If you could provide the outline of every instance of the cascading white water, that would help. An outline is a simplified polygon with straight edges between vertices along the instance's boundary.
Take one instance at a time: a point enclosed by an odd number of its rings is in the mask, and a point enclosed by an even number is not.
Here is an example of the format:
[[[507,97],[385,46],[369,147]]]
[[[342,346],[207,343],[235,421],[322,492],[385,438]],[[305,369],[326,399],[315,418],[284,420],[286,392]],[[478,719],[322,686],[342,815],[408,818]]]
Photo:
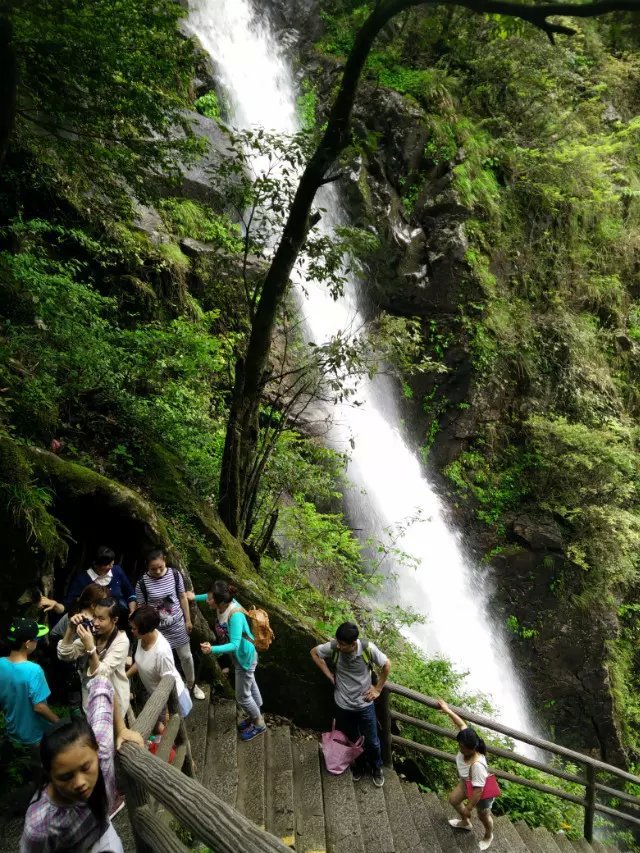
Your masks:
[[[418,460],[402,438],[393,384],[382,375],[360,387],[357,399],[366,401],[357,407],[345,403],[336,407],[329,441],[342,450],[353,439],[347,476],[352,484],[347,500],[350,523],[365,538],[371,535],[384,539],[384,531],[420,512],[424,521],[410,525],[397,545],[419,561],[415,569],[399,561],[388,570],[396,578],[385,587],[386,602],[399,604],[425,615],[426,623],[414,626],[407,634],[422,650],[448,658],[460,670],[468,672],[466,687],[487,693],[508,725],[533,732],[524,697],[499,628],[493,624],[487,608],[486,590],[474,567],[466,560],[459,535],[446,524],[443,505],[425,476]],[[256,18],[251,0],[191,0],[188,25],[214,62],[220,85],[228,98],[233,126],[243,129],[261,127],[281,133],[294,133],[299,129],[296,111],[296,90],[286,57],[265,20]],[[356,282],[349,282],[343,298],[335,302],[324,288],[306,285],[308,296],[301,300],[312,339],[321,344],[338,331],[363,326],[357,307]],[[344,221],[336,191],[325,187],[320,204],[327,212],[321,227],[329,228]]]

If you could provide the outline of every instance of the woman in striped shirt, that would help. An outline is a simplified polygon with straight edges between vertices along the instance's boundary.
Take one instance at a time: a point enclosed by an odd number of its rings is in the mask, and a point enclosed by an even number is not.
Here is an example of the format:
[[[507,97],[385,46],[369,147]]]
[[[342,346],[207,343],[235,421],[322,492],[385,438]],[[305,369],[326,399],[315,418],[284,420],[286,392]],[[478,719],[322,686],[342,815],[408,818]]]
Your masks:
[[[106,678],[96,677],[90,684],[87,718],[75,718],[61,722],[43,738],[40,749],[43,768],[49,781],[32,801],[27,811],[19,853],[100,853],[104,851],[123,853],[123,847],[109,817],[114,808],[118,795],[115,776],[114,751],[127,741],[144,747],[141,735],[126,728],[112,685]]]
[[[147,556],[146,565],[147,571],[138,582],[136,586],[136,599],[138,605],[148,604],[155,607],[160,617],[160,623],[158,628],[178,657],[185,677],[185,681],[194,698],[204,700],[205,694],[195,683],[195,669],[189,639],[192,628],[189,606],[182,574],[176,569],[167,567],[164,552],[160,549],[154,549]]]

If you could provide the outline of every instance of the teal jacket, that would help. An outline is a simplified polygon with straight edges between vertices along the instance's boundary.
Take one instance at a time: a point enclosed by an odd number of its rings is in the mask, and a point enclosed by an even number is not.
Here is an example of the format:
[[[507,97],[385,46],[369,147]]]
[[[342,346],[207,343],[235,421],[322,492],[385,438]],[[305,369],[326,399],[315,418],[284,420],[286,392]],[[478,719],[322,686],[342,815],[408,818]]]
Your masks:
[[[257,654],[254,644],[250,641],[254,638],[245,614],[240,611],[235,611],[228,620],[229,643],[211,646],[211,654],[218,655],[229,653],[233,654],[238,664],[242,669],[247,670],[251,667]],[[207,600],[207,593],[194,596],[196,602],[203,602]],[[241,607],[235,599],[231,603],[231,607]]]

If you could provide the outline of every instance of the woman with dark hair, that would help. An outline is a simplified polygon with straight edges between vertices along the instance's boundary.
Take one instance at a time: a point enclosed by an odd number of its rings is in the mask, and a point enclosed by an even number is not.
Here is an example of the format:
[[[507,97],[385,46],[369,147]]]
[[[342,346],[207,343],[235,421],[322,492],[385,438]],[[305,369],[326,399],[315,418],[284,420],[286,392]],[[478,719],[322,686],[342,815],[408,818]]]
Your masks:
[[[76,718],[59,723],[43,737],[40,749],[41,759],[47,782],[31,803],[27,811],[19,853],[100,853],[104,851],[123,853],[122,844],[109,818],[118,796],[115,777],[114,748],[118,750],[123,742],[131,742],[144,747],[141,735],[127,729],[111,682],[98,676],[90,685],[86,719]]]
[[[475,730],[467,726],[463,719],[450,709],[445,700],[439,699],[438,703],[440,708],[452,721],[458,729],[457,739],[459,750],[456,756],[456,766],[459,778],[459,782],[449,796],[449,802],[460,815],[460,819],[450,819],[449,823],[454,829],[472,831],[472,826],[470,818],[474,808],[477,808],[477,815],[485,830],[484,838],[479,842],[479,849],[485,851],[491,846],[493,839],[493,822],[491,811],[494,798],[483,799],[482,795],[489,773],[486,757],[486,746]],[[470,782],[474,793],[468,798],[466,782]],[[466,806],[462,804],[464,800],[468,800]]]
[[[119,629],[119,623],[122,611],[115,599],[108,598],[96,603],[91,621],[81,612],[70,617],[68,626],[64,636],[58,645],[57,653],[60,659],[66,661],[78,661],[81,675],[83,702],[83,709],[87,707],[89,682],[96,676],[107,678],[113,685],[124,714],[128,710],[130,698],[130,686],[125,671],[126,659],[129,652],[129,641],[125,632]]]
[[[254,645],[254,638],[242,606],[235,600],[236,588],[225,581],[219,580],[214,583],[209,593],[192,596],[195,601],[206,601],[208,605],[216,610],[216,621],[214,627],[218,644],[214,646],[207,642],[201,644],[202,653],[218,655],[230,653],[235,666],[235,684],[236,702],[248,717],[239,724],[241,740],[247,741],[266,732],[266,727],[261,710],[262,698],[255,679],[255,672],[258,661],[258,655]]]
[[[176,667],[171,647],[159,630],[160,617],[156,609],[150,605],[142,605],[128,618],[132,635],[138,641],[134,657],[134,664],[125,672],[129,679],[138,674],[148,694],[152,693],[165,675],[171,675],[175,679],[180,715],[186,718],[192,709],[192,701],[184,682]]]
[[[132,611],[136,605],[136,598],[134,590],[129,579],[120,565],[115,564],[115,551],[105,546],[99,546],[91,568],[76,575],[72,579],[65,597],[65,606],[68,611],[73,601],[78,598],[85,587],[93,582],[108,589],[110,597],[114,598],[123,608]]]
[[[176,569],[167,566],[163,549],[154,549],[148,553],[146,560],[146,573],[141,577],[136,586],[137,605],[150,604],[158,611],[160,618],[159,630],[163,635],[178,658],[188,687],[192,694],[193,698],[201,700],[205,698],[205,694],[195,682],[195,668],[189,638],[192,628],[189,604],[182,573]]]

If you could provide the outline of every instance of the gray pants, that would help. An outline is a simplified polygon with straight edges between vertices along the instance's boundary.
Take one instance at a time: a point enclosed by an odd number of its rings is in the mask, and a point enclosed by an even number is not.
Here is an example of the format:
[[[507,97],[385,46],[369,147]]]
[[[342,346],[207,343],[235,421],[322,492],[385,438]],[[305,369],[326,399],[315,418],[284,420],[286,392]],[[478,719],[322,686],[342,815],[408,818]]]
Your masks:
[[[236,702],[248,716],[254,721],[261,716],[261,707],[263,701],[255,679],[255,672],[258,661],[258,655],[256,654],[253,662],[248,670],[244,670],[234,659],[235,667],[235,686]]]
[[[193,658],[189,642],[174,649],[179,659],[185,678],[186,685],[190,690],[193,686],[195,681],[195,671]]]

